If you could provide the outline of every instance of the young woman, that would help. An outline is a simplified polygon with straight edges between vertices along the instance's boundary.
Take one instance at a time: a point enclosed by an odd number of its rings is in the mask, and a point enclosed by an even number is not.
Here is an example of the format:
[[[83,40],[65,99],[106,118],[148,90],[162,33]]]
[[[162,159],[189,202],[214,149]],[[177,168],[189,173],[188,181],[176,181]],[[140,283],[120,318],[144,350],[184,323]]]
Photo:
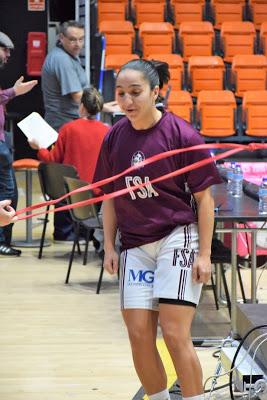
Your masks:
[[[154,184],[149,183],[155,178],[209,157],[209,152],[199,150],[180,154],[140,168],[102,188],[107,193],[146,182],[147,186],[117,198],[105,201],[103,209],[105,268],[112,275],[118,271],[118,256],[115,250],[114,243],[117,228],[120,232],[122,246],[120,280],[121,304],[122,314],[127,327],[136,371],[150,400],[170,400],[165,370],[156,347],[157,326],[159,321],[164,339],[173,361],[181,387],[183,398],[199,400],[204,398],[203,392],[201,367],[193,346],[190,334],[191,325],[200,296],[202,285],[209,280],[211,269],[210,256],[214,217],[214,204],[210,191],[210,185],[222,182],[213,163],[179,176]],[[94,181],[117,174],[135,164],[152,156],[169,150],[189,147],[203,143],[201,136],[187,122],[168,112],[162,112],[155,106],[163,83],[168,77],[168,64],[141,60],[132,60],[121,68],[117,76],[116,89],[117,102],[126,116],[114,125],[104,140],[97,166]]]
[[[101,146],[104,138],[108,130],[108,126],[95,119],[96,114],[102,110],[103,106],[103,98],[95,88],[91,87],[84,90],[81,98],[81,102],[79,110],[80,118],[67,123],[60,128],[58,139],[54,147],[51,151],[41,148],[36,141],[29,141],[31,147],[38,150],[37,157],[44,162],[54,162],[73,165],[77,170],[80,179],[84,180],[90,183],[94,175],[96,163],[98,158]],[[71,218],[68,211],[54,214],[54,223],[55,227],[54,234],[54,239],[58,241],[73,240],[73,226]]]

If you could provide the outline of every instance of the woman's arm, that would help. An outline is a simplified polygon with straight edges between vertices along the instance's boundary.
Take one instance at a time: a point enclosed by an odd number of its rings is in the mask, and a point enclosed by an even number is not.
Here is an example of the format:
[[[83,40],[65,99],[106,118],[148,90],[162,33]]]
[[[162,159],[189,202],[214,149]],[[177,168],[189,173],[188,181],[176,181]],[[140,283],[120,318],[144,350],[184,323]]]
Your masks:
[[[211,263],[210,259],[211,253],[211,245],[213,233],[214,225],[214,201],[209,187],[203,191],[193,194],[197,204],[198,216],[199,247],[199,251],[198,256],[195,261],[193,267],[193,276],[192,274],[193,281],[200,283],[207,283],[210,278],[211,270]]]
[[[114,199],[110,199],[103,202],[103,217],[104,239],[104,249],[105,253],[104,264],[104,268],[111,274],[115,274],[118,270],[118,255],[115,249],[115,242],[117,230],[117,220],[115,212],[114,203]]]
[[[44,148],[40,148],[40,147],[39,143],[35,140],[32,139],[28,140],[30,147],[36,150],[38,150],[37,155],[38,159],[42,161],[47,163],[52,162],[63,163],[64,159],[65,150],[65,143],[64,126],[60,131],[58,137],[58,138],[53,148],[49,152],[49,150]]]

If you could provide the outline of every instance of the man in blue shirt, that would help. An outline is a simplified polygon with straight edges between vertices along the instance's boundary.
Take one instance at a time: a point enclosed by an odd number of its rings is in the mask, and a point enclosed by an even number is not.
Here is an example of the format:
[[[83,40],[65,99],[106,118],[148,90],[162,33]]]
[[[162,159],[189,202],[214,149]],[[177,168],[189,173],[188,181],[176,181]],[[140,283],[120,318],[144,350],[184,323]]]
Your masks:
[[[85,71],[80,62],[79,56],[84,44],[84,26],[80,23],[76,21],[66,21],[60,26],[59,40],[56,46],[50,51],[45,60],[42,70],[42,88],[45,111],[45,119],[54,129],[58,130],[63,124],[79,117],[78,110],[81,97],[84,88],[88,87],[88,83]]]

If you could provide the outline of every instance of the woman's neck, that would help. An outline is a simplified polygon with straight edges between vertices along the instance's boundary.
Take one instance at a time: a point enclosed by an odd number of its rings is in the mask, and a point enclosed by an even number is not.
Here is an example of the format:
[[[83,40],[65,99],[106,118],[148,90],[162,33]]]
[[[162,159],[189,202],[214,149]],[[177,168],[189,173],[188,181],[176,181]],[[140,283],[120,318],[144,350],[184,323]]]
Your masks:
[[[153,126],[157,124],[157,122],[161,119],[162,115],[162,114],[159,110],[155,108],[152,113],[152,114],[148,116],[148,118],[144,121],[145,120],[139,121],[135,121],[131,122],[134,129],[139,130],[144,130],[152,128]]]

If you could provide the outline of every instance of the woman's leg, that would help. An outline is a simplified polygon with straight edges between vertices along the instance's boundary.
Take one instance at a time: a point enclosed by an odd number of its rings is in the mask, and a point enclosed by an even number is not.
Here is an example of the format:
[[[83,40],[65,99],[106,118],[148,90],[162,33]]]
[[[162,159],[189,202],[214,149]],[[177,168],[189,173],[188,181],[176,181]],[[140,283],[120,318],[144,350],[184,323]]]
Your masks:
[[[167,388],[167,377],[160,357],[156,346],[156,342],[158,318],[158,312],[144,309],[124,309],[122,313],[127,328],[130,341],[135,368],[139,378],[144,388],[145,392],[149,395],[161,392]]]
[[[172,359],[181,387],[183,397],[190,397],[199,395],[203,393],[202,376],[202,372],[200,364],[192,342],[190,331],[192,322],[195,312],[195,308],[187,305],[169,304],[160,303],[159,308],[159,315],[160,323],[164,339]]]

